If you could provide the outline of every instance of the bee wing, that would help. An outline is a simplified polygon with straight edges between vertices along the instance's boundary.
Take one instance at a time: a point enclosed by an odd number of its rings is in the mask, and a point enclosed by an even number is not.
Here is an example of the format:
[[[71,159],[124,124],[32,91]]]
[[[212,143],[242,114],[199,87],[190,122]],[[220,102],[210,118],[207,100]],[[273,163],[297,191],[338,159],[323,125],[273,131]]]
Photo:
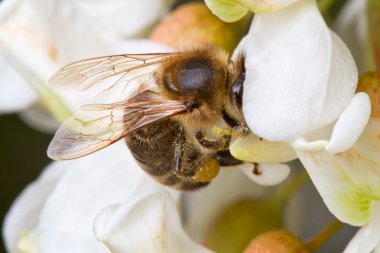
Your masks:
[[[130,100],[109,104],[92,104],[82,106],[81,110],[63,123],[54,137],[48,148],[48,156],[55,160],[66,160],[78,158],[92,153],[101,149],[115,142],[141,128],[150,124],[187,111],[187,107],[182,101],[164,101],[156,94],[149,92],[144,92]]]
[[[152,75],[160,66],[160,63],[166,58],[181,53],[157,53],[153,54],[130,54],[107,56],[88,59],[72,63],[58,70],[50,79],[50,84],[55,87],[64,90],[68,90],[82,92],[90,98],[95,98],[108,92],[113,92],[119,96],[118,101],[132,97],[142,91],[150,89],[155,86],[155,81]]]

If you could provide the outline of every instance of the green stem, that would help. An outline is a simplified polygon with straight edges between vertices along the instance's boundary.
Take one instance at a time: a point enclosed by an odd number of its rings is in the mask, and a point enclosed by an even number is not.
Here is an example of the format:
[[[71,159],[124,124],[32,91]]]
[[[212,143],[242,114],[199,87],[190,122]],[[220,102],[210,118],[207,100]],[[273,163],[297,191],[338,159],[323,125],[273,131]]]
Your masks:
[[[331,223],[319,233],[306,243],[306,245],[313,253],[317,250],[332,237],[343,227],[343,223],[338,220],[335,220]]]
[[[307,182],[308,182],[309,178],[308,174],[306,170],[304,170],[298,174],[294,179],[284,186],[279,189],[275,195],[275,199],[280,202],[284,202],[285,201],[297,191]]]

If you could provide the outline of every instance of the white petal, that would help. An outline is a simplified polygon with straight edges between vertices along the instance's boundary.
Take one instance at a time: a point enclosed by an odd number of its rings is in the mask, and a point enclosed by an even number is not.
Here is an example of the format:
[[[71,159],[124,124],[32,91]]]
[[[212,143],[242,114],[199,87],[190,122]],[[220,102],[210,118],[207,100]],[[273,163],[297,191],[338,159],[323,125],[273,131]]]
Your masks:
[[[46,168],[39,178],[24,189],[12,205],[5,218],[3,227],[3,231],[6,247],[9,252],[16,252],[16,247],[21,237],[22,232],[31,230],[37,227],[40,214],[47,197],[54,188],[57,182],[65,170],[65,166],[60,163],[54,162]]]
[[[18,250],[22,253],[39,253],[37,242],[37,235],[36,231],[29,231],[23,233],[19,242],[17,246]]]
[[[108,252],[102,243],[98,242],[92,231],[92,223],[99,211],[110,204],[123,202],[138,192],[142,192],[146,190],[163,189],[163,187],[148,176],[136,163],[134,159],[128,150],[124,142],[118,142],[107,148],[89,156],[71,162],[67,171],[62,177],[56,187],[47,200],[40,218],[39,229],[39,242],[40,248],[47,252],[63,253]],[[62,238],[66,242],[62,245]]]
[[[358,141],[355,145],[356,149],[361,151],[361,152],[365,153],[365,156],[376,164],[380,164],[380,158],[379,154],[380,146],[380,138],[379,140],[380,132],[380,119],[378,118],[371,118],[361,137],[360,137]]]
[[[380,141],[378,137],[380,134],[380,119],[370,119],[376,122],[370,122],[369,126],[365,129],[363,134],[352,148],[344,152],[336,154],[336,159],[343,167],[345,172],[360,191],[363,197],[375,200],[380,200],[380,158],[379,153]],[[374,130],[373,127],[377,127]]]
[[[342,152],[353,146],[363,131],[369,120],[371,112],[371,103],[367,94],[362,92],[355,95],[351,102],[348,106],[339,117],[339,118],[334,127],[332,135],[329,143],[326,147],[326,150],[330,153],[337,153]]]
[[[302,149],[300,150],[311,152],[309,151],[315,152],[323,151],[328,143],[328,141],[326,140],[321,140],[307,141],[307,140],[303,138],[299,138],[291,142],[292,147],[293,147],[296,149]]]
[[[181,226],[180,219],[173,199],[165,192],[159,192],[151,194],[139,194],[120,205],[112,205],[101,211],[96,218],[94,226],[97,237],[114,253],[157,252],[174,252],[212,252],[193,242],[192,242]]]
[[[263,163],[257,164],[249,164],[247,163],[240,166],[245,174],[252,180],[261,185],[275,185],[281,182],[289,176],[290,170],[289,166],[282,164],[267,164]]]
[[[249,198],[260,198],[264,195],[268,195],[270,190],[254,183],[237,168],[233,167],[229,168],[223,167],[218,176],[214,179],[210,185],[198,191],[183,194],[183,204],[185,227],[192,238],[199,242],[200,242],[205,238],[205,234],[209,228],[214,222],[221,210],[223,210],[236,201]]]
[[[369,214],[368,210],[371,204],[370,201],[362,201],[357,189],[349,177],[345,174],[343,169],[333,158],[333,156],[324,151],[318,153],[314,152],[305,152],[300,150],[296,150],[297,155],[305,167],[313,182],[329,210],[341,221],[354,225],[363,225],[367,223],[369,218]]]
[[[334,25],[334,29],[347,45],[352,53],[359,70],[359,73],[363,73],[367,71],[366,66],[366,59],[367,51],[366,53],[367,33],[367,24],[366,5],[367,1],[359,0],[350,0],[347,1],[337,17]]]
[[[291,141],[335,121],[351,100],[354,94],[357,82],[357,72],[355,64],[350,53],[342,41],[328,28],[318,10],[314,0],[303,0],[289,6],[275,13],[255,15],[249,36],[241,47],[246,49],[246,73],[245,88],[243,96],[243,110],[247,123],[252,131],[259,136],[271,141]]]
[[[0,67],[1,71],[0,78],[0,113],[10,113],[25,109],[37,101],[38,97],[36,93],[22,77],[9,65],[4,58],[0,54]]]
[[[347,246],[344,253],[371,253],[380,242],[380,202],[373,203],[373,205],[371,218],[367,225],[361,228]]]
[[[170,10],[172,0],[150,0],[142,1],[128,0],[124,1],[116,0],[108,0],[92,1],[82,0],[78,1],[74,0],[65,1],[53,0],[39,0],[36,7],[37,15],[44,21],[43,26],[53,45],[55,46],[59,60],[63,64],[67,64],[75,60],[107,54],[111,54],[120,53],[121,46],[128,38],[137,37],[144,37],[147,29]],[[123,49],[123,53],[129,53],[128,45],[124,45]]]
[[[241,160],[246,161],[260,163],[276,163],[285,162],[296,159],[296,155],[292,147],[288,144],[284,142],[272,142],[261,139],[257,136],[251,134],[246,138],[240,138],[234,141],[230,146],[230,151],[233,156]]]

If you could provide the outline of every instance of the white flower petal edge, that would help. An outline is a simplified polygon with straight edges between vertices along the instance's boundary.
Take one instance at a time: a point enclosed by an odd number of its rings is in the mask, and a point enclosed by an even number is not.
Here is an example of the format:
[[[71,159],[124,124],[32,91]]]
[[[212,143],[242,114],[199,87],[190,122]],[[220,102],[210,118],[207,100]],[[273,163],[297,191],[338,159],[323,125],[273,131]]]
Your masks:
[[[342,113],[335,124],[329,144],[327,144],[325,148],[328,152],[332,154],[342,152],[350,148],[357,140],[363,131],[369,120],[371,112],[371,103],[369,97],[366,93],[361,92],[356,94],[350,103],[347,107]]]
[[[41,213],[38,228],[38,246],[46,252],[64,253],[68,252],[75,253],[80,253],[89,252],[94,253],[107,251],[103,244],[97,240],[92,231],[93,222],[98,213],[107,206],[116,203],[122,203],[126,201],[137,193],[156,190],[165,191],[166,188],[153,180],[138,166],[133,157],[128,150],[124,142],[118,142],[107,148],[96,153],[75,161],[59,181],[53,192],[49,196]],[[172,193],[174,198],[178,198],[178,193],[168,189],[167,191]],[[65,244],[62,244],[62,238],[65,238]]]
[[[357,82],[357,69],[350,53],[344,44],[326,25],[318,9],[314,0],[304,0],[295,3],[275,13],[255,15],[248,37],[239,46],[239,50],[246,51],[246,79],[244,84],[245,88],[243,96],[243,112],[248,125],[253,132],[264,139],[272,141],[293,141],[335,121],[353,98]]]
[[[378,137],[380,133],[380,119],[376,118],[371,118],[366,128],[354,146],[344,152],[334,154],[330,154],[326,151],[314,152],[309,152],[301,150],[296,150],[297,155],[307,170],[313,182],[327,206],[336,217],[342,221],[352,225],[361,226],[366,225],[374,214],[373,204],[380,199],[380,159],[378,152],[380,149],[380,141]]]
[[[239,166],[246,175],[252,180],[257,183],[261,185],[265,185],[269,186],[278,184],[288,177],[290,170],[289,166],[282,164],[267,164],[263,163],[257,164],[258,163],[252,164],[247,164],[247,163]]]
[[[103,242],[113,253],[157,252],[161,252],[174,253],[178,252],[191,253],[195,252],[212,253],[209,250],[193,242],[183,230],[175,203],[171,196],[165,192],[157,192],[155,193],[147,193],[137,195],[120,205],[112,205],[101,211],[96,218],[94,225],[94,231],[99,240]]]
[[[37,227],[40,213],[45,203],[46,199],[55,186],[57,182],[64,172],[66,168],[63,163],[53,163],[47,167],[36,181],[27,186],[12,205],[5,218],[2,231],[4,238],[5,245],[10,253],[17,252],[17,245],[23,232],[30,231]]]
[[[378,201],[373,204],[373,214],[368,224],[361,228],[347,246],[344,253],[369,253],[373,251],[380,243],[380,202]]]

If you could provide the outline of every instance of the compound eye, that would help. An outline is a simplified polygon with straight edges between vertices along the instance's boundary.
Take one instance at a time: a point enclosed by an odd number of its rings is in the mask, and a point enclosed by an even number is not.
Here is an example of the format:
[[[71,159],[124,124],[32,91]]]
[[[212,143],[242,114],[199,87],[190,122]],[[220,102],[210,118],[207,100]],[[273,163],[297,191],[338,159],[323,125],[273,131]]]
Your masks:
[[[242,106],[243,86],[243,84],[245,77],[245,73],[241,73],[236,79],[231,87],[230,98],[233,104],[240,110],[241,110]]]

